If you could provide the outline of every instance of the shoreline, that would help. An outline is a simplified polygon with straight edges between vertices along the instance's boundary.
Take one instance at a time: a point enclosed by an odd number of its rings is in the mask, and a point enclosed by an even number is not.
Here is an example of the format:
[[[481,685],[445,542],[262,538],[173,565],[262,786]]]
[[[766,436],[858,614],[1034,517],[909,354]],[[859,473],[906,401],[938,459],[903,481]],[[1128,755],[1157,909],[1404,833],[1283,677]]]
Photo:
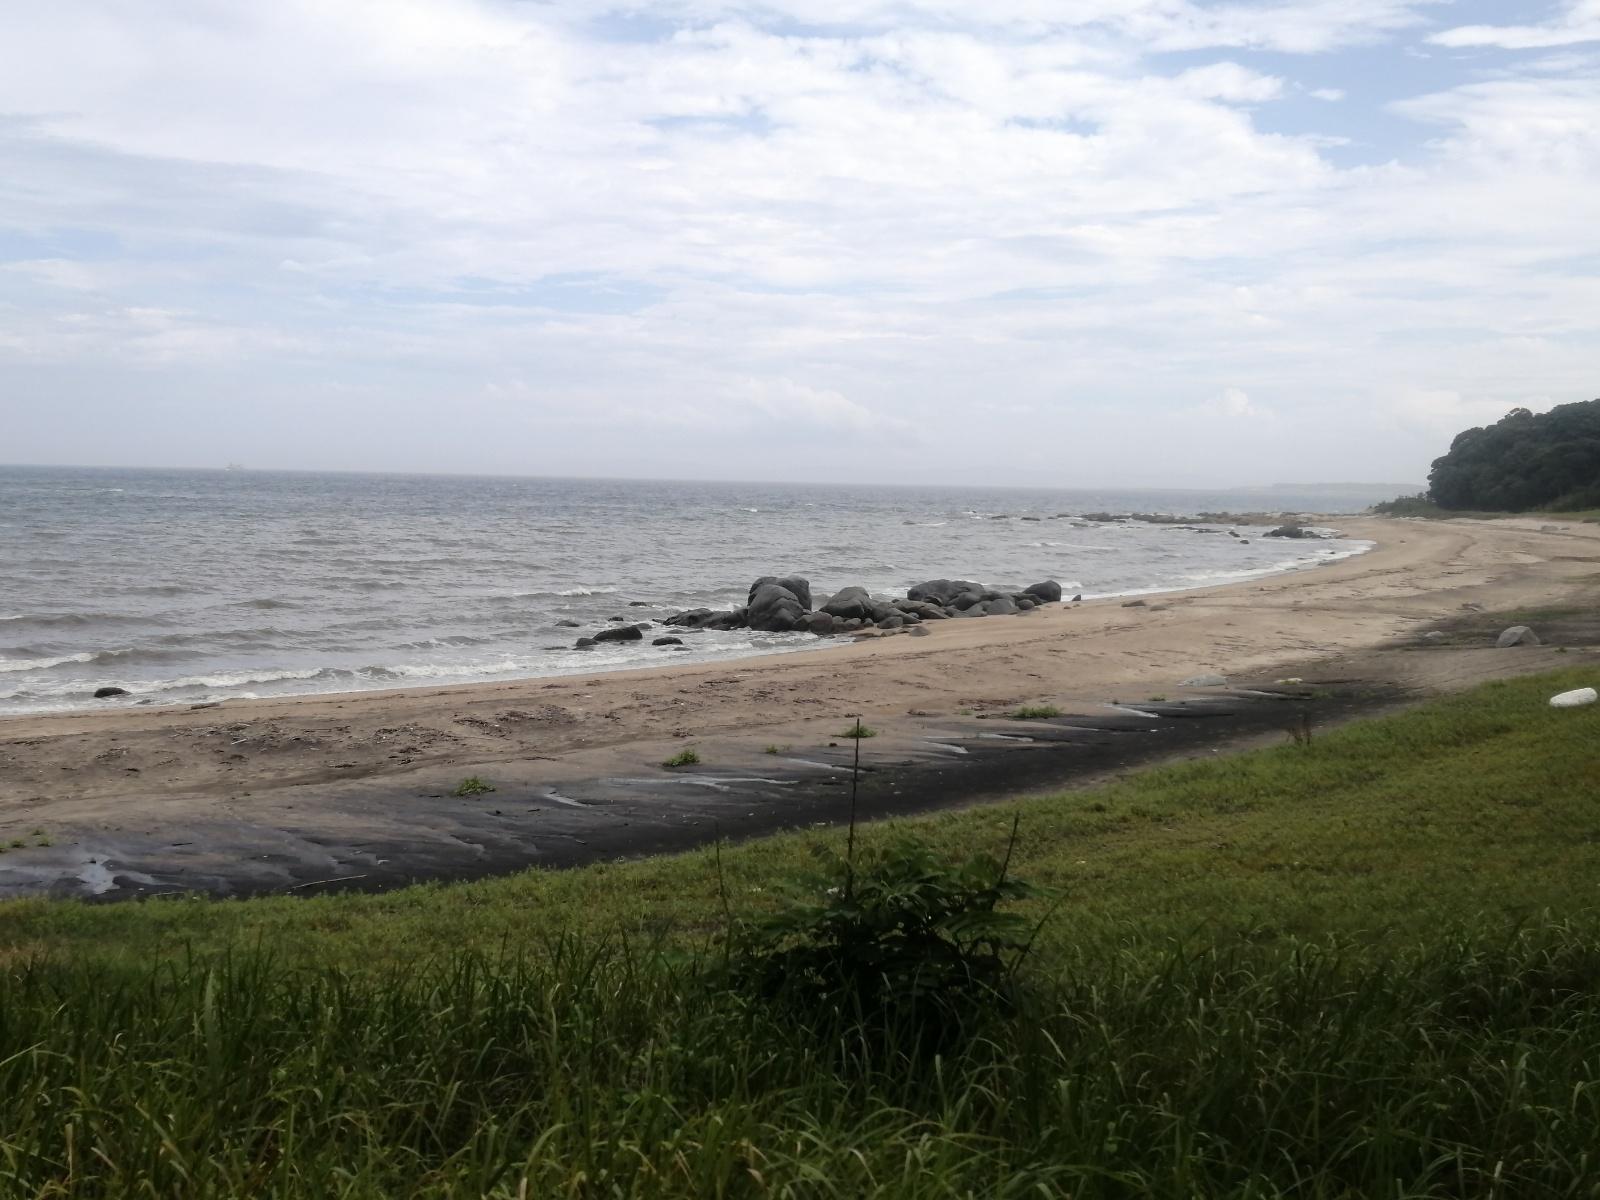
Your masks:
[[[1110,600],[1041,609],[1020,617],[934,622],[927,637],[871,636],[806,652],[515,681],[227,702],[213,708],[140,707],[0,718],[0,842],[24,841],[0,857],[0,895],[95,894],[92,878],[132,895],[156,886],[226,894],[245,875],[257,891],[384,870],[391,876],[446,878],[566,862],[591,837],[566,819],[611,822],[598,843],[610,857],[709,837],[713,819],[755,827],[833,810],[796,805],[798,771],[823,787],[841,732],[857,714],[884,736],[866,745],[874,764],[921,763],[938,782],[938,756],[967,762],[938,803],[970,803],[1005,791],[1007,772],[978,765],[1002,725],[974,725],[1023,705],[1048,704],[1062,711],[1065,728],[1114,736],[1105,721],[1159,722],[1163,715],[1125,711],[1157,700],[1200,701],[1219,693],[1182,682],[1211,672],[1260,685],[1280,666],[1321,663],[1334,677],[1375,675],[1409,696],[1447,691],[1502,674],[1584,662],[1589,648],[1494,650],[1492,641],[1412,653],[1421,631],[1471,614],[1592,600],[1600,561],[1600,526],[1544,531],[1536,520],[1431,524],[1361,518],[1346,531],[1378,546],[1317,569],[1188,591],[1136,607]],[[684,774],[661,769],[665,758],[692,746],[704,765]],[[497,791],[468,799],[450,793],[468,776],[489,780]],[[1028,768],[1017,785],[1045,791],[1054,776]],[[1107,751],[1106,771],[1135,757]],[[912,796],[888,811],[917,811]]]
[[[357,697],[378,699],[419,692],[435,695],[457,690],[574,679],[695,666],[724,666],[835,649],[861,639],[859,635],[840,633],[821,637],[796,633],[802,639],[784,647],[768,647],[676,662],[630,662],[534,674],[483,675],[451,682],[422,682],[399,685],[166,699],[145,699],[136,690],[127,697],[79,700],[59,707],[39,707],[0,712],[0,737],[10,721],[120,712],[173,712],[221,707],[232,709],[249,703],[331,700]],[[1184,596],[1321,570],[1368,554],[1379,547],[1375,539],[1351,537],[1342,533],[1338,538],[1315,538],[1315,545],[1329,548],[1330,555],[1286,565],[1226,574],[1222,579],[1176,587],[1162,586],[1083,594],[1085,604],[1141,598],[1148,600]],[[653,634],[681,634],[683,630],[654,617],[650,619]],[[1370,518],[1322,515],[1314,516],[1318,522],[1337,520],[1342,524]],[[1333,555],[1331,548],[1343,542],[1360,542],[1362,547]],[[1125,519],[1145,520],[1141,515]]]

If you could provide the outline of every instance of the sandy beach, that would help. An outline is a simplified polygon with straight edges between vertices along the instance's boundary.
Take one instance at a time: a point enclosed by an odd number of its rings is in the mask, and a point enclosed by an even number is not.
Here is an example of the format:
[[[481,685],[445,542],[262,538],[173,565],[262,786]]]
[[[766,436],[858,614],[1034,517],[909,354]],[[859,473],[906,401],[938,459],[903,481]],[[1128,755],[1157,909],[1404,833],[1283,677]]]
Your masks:
[[[351,855],[328,847],[403,846],[429,837],[431,811],[464,804],[448,794],[464,776],[481,776],[498,790],[474,803],[502,818],[516,796],[578,807],[561,789],[603,777],[644,788],[636,809],[670,805],[675,784],[660,762],[691,745],[704,763],[739,773],[704,782],[724,795],[741,780],[776,783],[762,767],[776,759],[827,767],[809,748],[825,748],[856,714],[886,736],[870,745],[878,758],[935,736],[941,722],[1000,715],[1019,704],[1050,704],[1069,714],[1104,713],[1117,702],[1181,696],[1183,679],[1214,671],[1236,681],[1318,663],[1330,668],[1391,648],[1382,672],[1397,687],[1417,695],[1464,686],[1483,678],[1575,661],[1553,647],[1495,650],[1490,642],[1397,657],[1391,649],[1463,614],[1569,604],[1591,598],[1600,564],[1600,526],[1527,520],[1430,522],[1329,518],[1348,535],[1377,542],[1371,553],[1322,567],[1256,581],[1147,598],[1139,607],[1112,600],[1052,606],[1019,616],[929,623],[927,636],[896,635],[833,643],[810,653],[583,676],[304,698],[234,701],[203,707],[109,707],[100,711],[0,720],[0,840],[28,843],[0,857],[0,894],[99,892],[134,845],[190,856],[208,880],[246,850],[265,863],[326,853],[327,878],[360,878]],[[151,888],[168,875],[128,864],[123,882]]]

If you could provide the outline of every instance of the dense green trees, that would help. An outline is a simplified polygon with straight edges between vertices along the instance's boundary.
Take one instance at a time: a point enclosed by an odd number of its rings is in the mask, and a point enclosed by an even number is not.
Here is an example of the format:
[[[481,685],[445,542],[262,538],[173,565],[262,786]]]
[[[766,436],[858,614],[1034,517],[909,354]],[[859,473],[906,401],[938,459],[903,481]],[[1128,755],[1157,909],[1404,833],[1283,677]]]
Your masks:
[[[1518,407],[1492,426],[1469,429],[1455,436],[1448,453],[1434,461],[1429,479],[1431,499],[1443,508],[1506,511],[1535,509],[1570,510],[1600,506],[1600,400],[1561,405],[1540,416]]]

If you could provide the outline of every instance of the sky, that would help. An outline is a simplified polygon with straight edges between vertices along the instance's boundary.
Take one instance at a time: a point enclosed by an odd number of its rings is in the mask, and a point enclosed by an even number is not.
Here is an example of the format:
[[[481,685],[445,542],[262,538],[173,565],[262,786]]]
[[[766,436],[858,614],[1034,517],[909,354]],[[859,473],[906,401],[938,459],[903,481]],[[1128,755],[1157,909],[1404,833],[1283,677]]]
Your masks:
[[[1460,428],[1600,395],[1600,0],[467,0],[52,0],[10,13],[0,45],[0,462],[926,483],[1183,487],[1317,481],[1418,482]]]

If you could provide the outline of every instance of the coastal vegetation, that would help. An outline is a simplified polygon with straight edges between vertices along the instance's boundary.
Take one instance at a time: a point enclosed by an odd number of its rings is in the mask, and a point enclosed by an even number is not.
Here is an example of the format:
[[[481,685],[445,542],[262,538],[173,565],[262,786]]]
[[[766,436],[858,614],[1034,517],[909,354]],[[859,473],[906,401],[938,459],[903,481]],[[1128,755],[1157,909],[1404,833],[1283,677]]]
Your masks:
[[[681,750],[670,756],[661,763],[662,767],[669,769],[698,764],[701,760],[696,749],[689,747]]]
[[[1006,715],[1018,720],[1040,719],[1050,719],[1064,715],[1059,707],[1049,704],[1033,704],[1020,706]]]
[[[464,798],[494,792],[495,788],[492,784],[477,776],[470,776],[461,780],[452,791],[451,795]]]
[[[1546,413],[1537,415],[1524,408],[1515,408],[1494,425],[1464,430],[1454,438],[1447,453],[1433,462],[1427,492],[1374,506],[1384,515],[1423,516],[1474,511],[1487,514],[1532,511],[1573,512],[1600,507],[1600,400],[1558,405]]]
[[[1274,748],[1138,773],[1097,788],[859,828],[801,832],[675,857],[373,894],[215,903],[187,898],[102,907],[35,900],[0,906],[0,1193],[28,1196],[1075,1196],[1593,1196],[1600,1093],[1600,915],[1592,891],[1600,870],[1599,708],[1551,710],[1550,694],[1594,682],[1585,666],[1509,681]],[[981,981],[1001,1003],[949,1007],[934,1034],[902,1001],[924,977],[907,957],[887,998],[825,989],[803,1006],[764,969],[791,953],[876,945],[863,930],[917,930],[951,946],[948,921],[965,941],[991,934],[1002,968]]]

